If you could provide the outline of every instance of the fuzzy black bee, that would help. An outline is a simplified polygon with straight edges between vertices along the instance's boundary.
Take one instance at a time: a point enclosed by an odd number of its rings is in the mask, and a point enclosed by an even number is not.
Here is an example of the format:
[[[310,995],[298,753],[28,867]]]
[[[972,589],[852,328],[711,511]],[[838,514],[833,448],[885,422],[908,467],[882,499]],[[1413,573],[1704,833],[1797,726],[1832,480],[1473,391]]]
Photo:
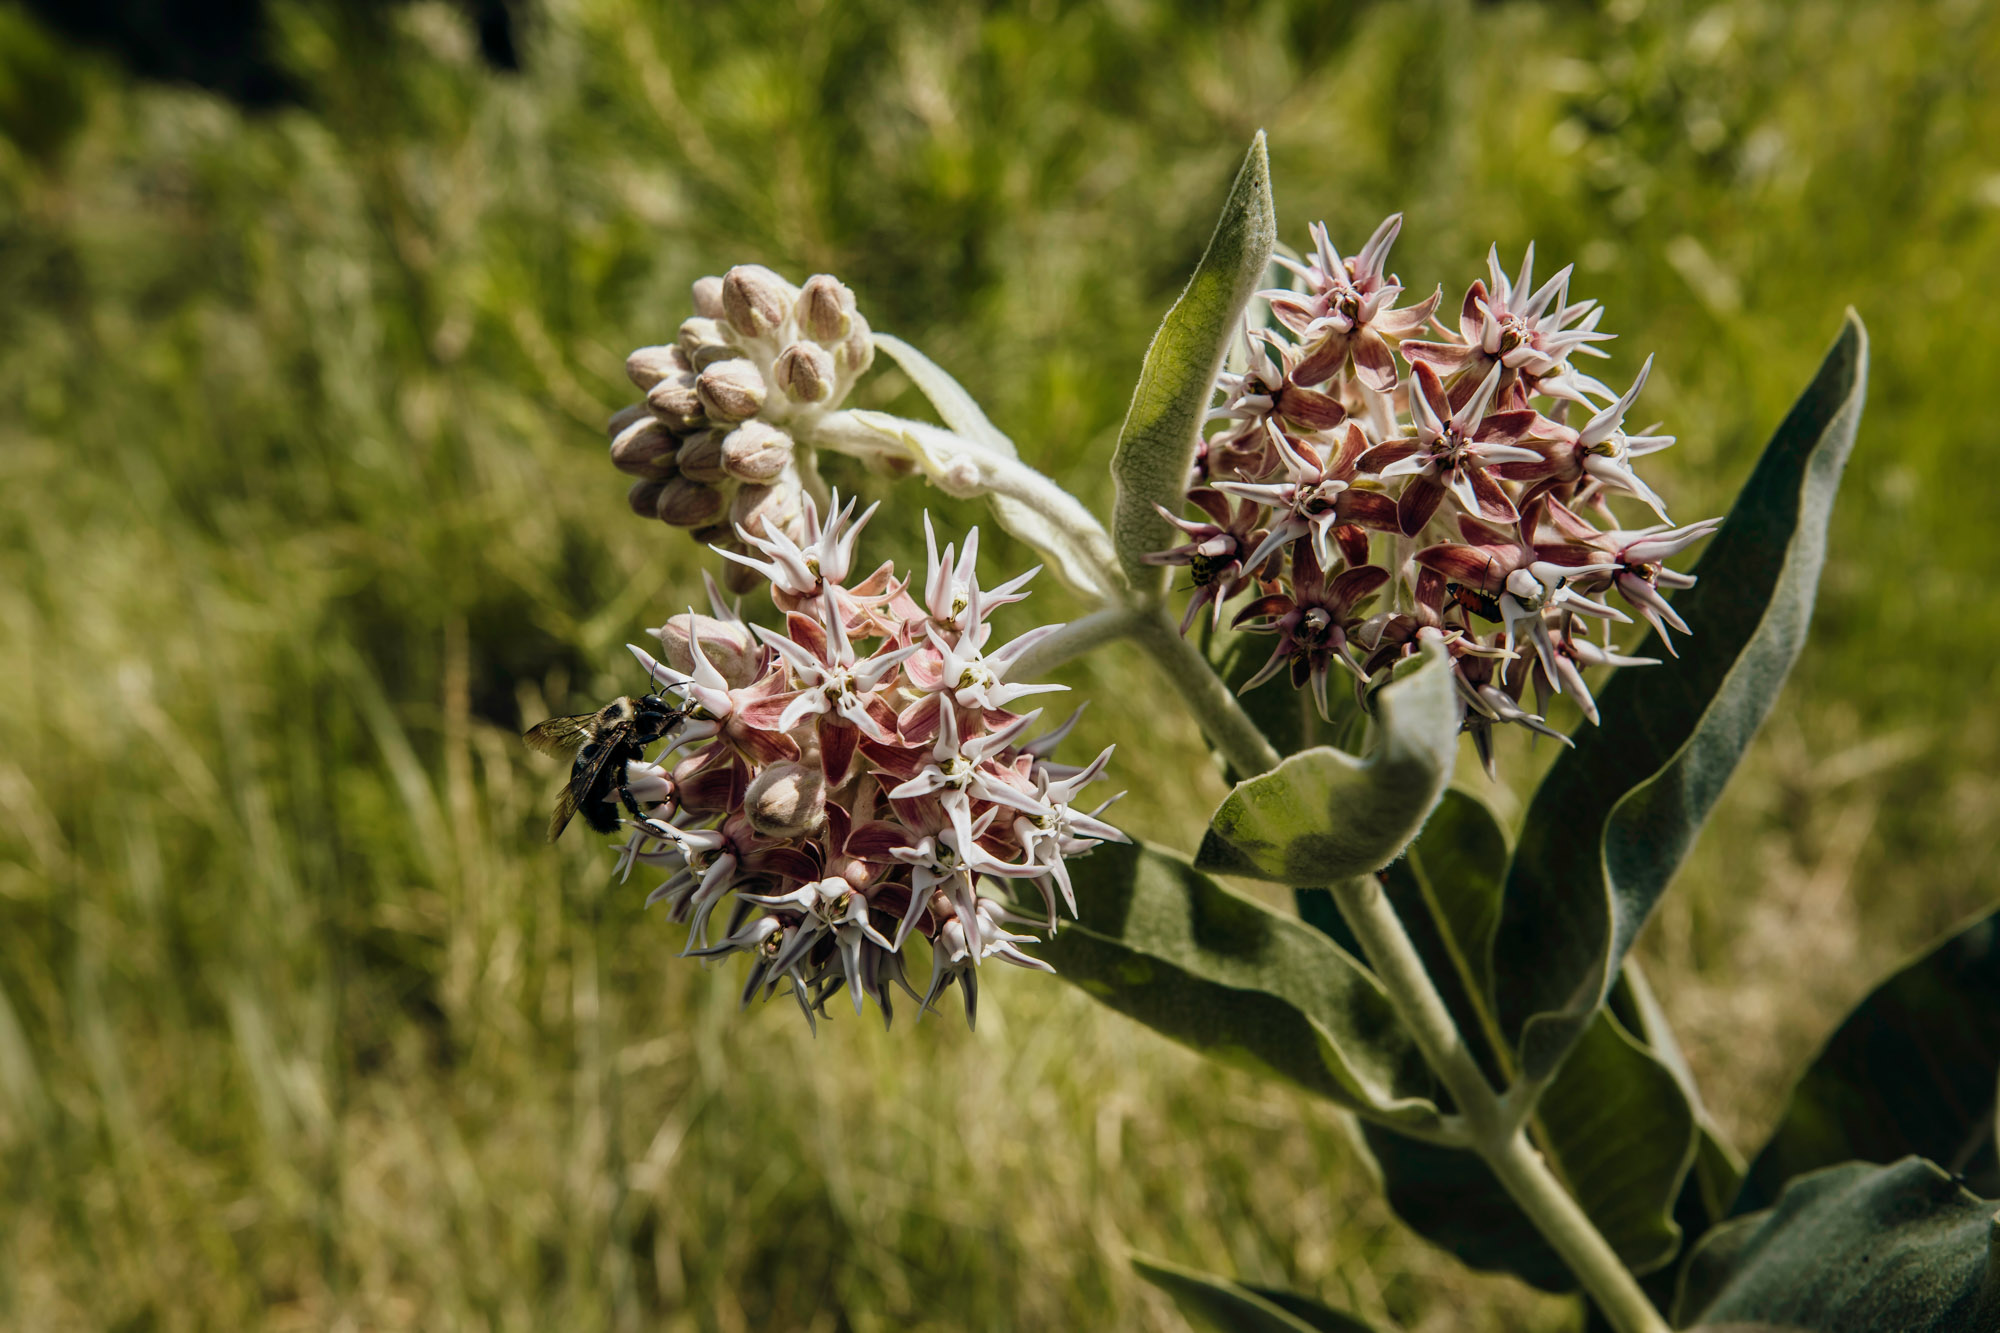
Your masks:
[[[648,694],[637,697],[621,696],[594,713],[549,718],[527,731],[523,737],[531,747],[554,756],[576,751],[568,783],[558,798],[549,826],[548,840],[554,842],[577,812],[599,833],[615,831],[619,818],[609,802],[615,794],[636,817],[641,813],[626,786],[626,764],[643,759],[645,747],[674,732],[686,718],[690,709],[658,695]]]

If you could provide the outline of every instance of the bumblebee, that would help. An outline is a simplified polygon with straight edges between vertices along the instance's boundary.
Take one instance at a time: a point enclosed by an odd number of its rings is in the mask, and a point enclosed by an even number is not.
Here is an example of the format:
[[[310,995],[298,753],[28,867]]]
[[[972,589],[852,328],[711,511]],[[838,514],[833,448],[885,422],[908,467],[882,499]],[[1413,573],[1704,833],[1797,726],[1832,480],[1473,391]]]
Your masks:
[[[644,759],[644,748],[678,730],[691,709],[654,693],[637,697],[621,696],[593,713],[549,718],[524,733],[524,740],[537,751],[558,756],[575,752],[568,783],[559,796],[549,826],[548,839],[555,842],[574,815],[581,812],[587,824],[598,833],[611,833],[618,827],[618,814],[609,804],[615,795],[637,818],[641,813],[626,784],[626,764]]]

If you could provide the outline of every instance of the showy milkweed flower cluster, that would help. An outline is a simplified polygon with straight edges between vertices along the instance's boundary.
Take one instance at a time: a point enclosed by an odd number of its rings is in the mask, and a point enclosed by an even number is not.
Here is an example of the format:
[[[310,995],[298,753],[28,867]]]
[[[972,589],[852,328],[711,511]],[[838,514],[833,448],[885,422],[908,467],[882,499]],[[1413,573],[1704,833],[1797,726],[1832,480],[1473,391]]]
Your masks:
[[[976,1016],[978,966],[988,958],[1050,971],[1017,946],[1034,938],[1012,926],[1056,928],[1057,900],[1076,911],[1066,860],[1124,835],[1076,801],[1106,770],[1110,748],[1079,769],[1050,757],[1075,720],[1033,737],[1042,710],[1016,711],[1020,700],[1066,687],[1015,680],[1020,656],[1059,627],[1046,625],[996,645],[990,614],[1022,599],[1034,570],[987,590],[976,581],[977,529],[940,554],[927,517],[928,568],[921,589],[898,578],[891,563],[851,581],[856,539],[876,507],[856,517],[835,494],[824,524],[810,498],[801,500],[802,541],[774,527],[759,535],[739,526],[728,559],[766,585],[785,622],[781,632],[746,623],[710,582],[711,615],[678,614],[657,630],[665,661],[633,647],[646,671],[690,710],[655,762],[629,765],[626,787],[640,807],[621,858],[667,872],[649,898],[690,926],[686,954],[752,956],[743,1002],[788,985],[810,1021],[843,988],[859,1013],[869,997],[891,1018],[891,987],[900,987],[927,1010],[948,986],[959,985],[969,1023]],[[1046,906],[1046,921],[1023,916],[980,887],[998,880],[1032,884]],[[932,970],[921,995],[905,976],[905,944],[919,935],[928,943]]]
[[[1206,610],[1219,627],[1225,603],[1248,594],[1231,623],[1278,639],[1269,660],[1242,688],[1255,688],[1283,670],[1329,715],[1329,680],[1338,673],[1364,694],[1427,638],[1447,646],[1469,729],[1490,772],[1492,727],[1511,722],[1565,740],[1544,722],[1549,696],[1567,692],[1593,724],[1598,719],[1585,668],[1658,664],[1618,653],[1609,642],[1610,624],[1632,621],[1605,597],[1613,591],[1672,647],[1669,631],[1692,632],[1660,592],[1694,583],[1662,563],[1714,531],[1720,519],[1675,527],[1662,500],[1634,471],[1634,461],[1673,443],[1673,436],[1627,430],[1625,420],[1646,382],[1650,357],[1622,394],[1573,366],[1576,355],[1604,356],[1598,303],[1570,300],[1571,267],[1535,286],[1533,247],[1512,279],[1490,251],[1487,276],[1470,284],[1453,325],[1436,318],[1442,290],[1409,305],[1387,259],[1402,217],[1385,220],[1357,255],[1343,258],[1320,223],[1306,260],[1279,259],[1297,276],[1292,288],[1262,292],[1276,327],[1247,330],[1244,369],[1224,373],[1187,498],[1199,518],[1160,511],[1188,540],[1147,559],[1189,568],[1194,586],[1182,633]],[[1657,523],[1631,528],[1612,510],[1613,499],[1650,509]]]

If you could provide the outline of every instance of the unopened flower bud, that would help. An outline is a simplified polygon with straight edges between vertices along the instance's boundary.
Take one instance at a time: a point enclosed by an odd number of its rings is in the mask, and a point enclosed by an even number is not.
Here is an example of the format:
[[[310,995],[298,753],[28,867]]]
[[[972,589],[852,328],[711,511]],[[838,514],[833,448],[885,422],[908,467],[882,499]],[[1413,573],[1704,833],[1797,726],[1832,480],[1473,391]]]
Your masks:
[[[716,362],[739,355],[726,325],[715,319],[697,316],[684,321],[679,332],[679,345],[696,371]]]
[[[793,438],[784,431],[761,421],[753,420],[742,424],[723,439],[720,448],[720,463],[730,477],[749,483],[769,483],[775,481],[792,461],[794,450]]]
[[[678,373],[661,380],[648,391],[647,405],[651,412],[671,430],[682,431],[698,428],[704,422],[704,411],[693,374]]]
[[[614,440],[611,446],[611,458],[615,467],[632,475],[649,478],[664,478],[672,476],[676,470],[675,456],[682,442],[657,419],[647,416],[631,425]]]
[[[628,491],[628,503],[634,512],[643,518],[657,517],[660,498],[667,483],[664,479],[645,478],[634,482]]]
[[[635,350],[627,358],[626,371],[633,384],[642,391],[648,391],[666,377],[691,370],[691,365],[684,351],[679,346],[645,346]]]
[[[796,402],[815,403],[825,399],[833,392],[835,373],[833,357],[822,347],[813,342],[798,342],[787,346],[774,363],[772,374],[779,389]]]
[[[668,480],[658,497],[657,516],[663,521],[675,527],[698,528],[713,522],[723,513],[725,502],[721,492],[711,486],[696,482],[683,475]]]
[[[752,779],[745,796],[745,809],[751,825],[761,834],[775,838],[801,837],[817,828],[825,817],[824,781],[818,764],[779,762],[769,766]]]
[[[745,485],[740,487],[731,505],[730,516],[731,522],[754,536],[764,536],[768,526],[774,524],[789,533],[796,525],[796,520],[802,515],[801,500],[802,493],[795,480],[785,479],[774,485]]]
[[[721,620],[711,616],[683,612],[674,616],[656,630],[669,664],[684,674],[692,674],[696,666],[689,641],[698,633],[703,654],[728,682],[731,688],[742,688],[753,682],[763,661],[763,651],[743,622]]]
[[[836,361],[840,368],[850,376],[857,376],[867,370],[872,364],[875,352],[871,331],[864,317],[857,312],[852,317],[852,330],[846,342],[841,345],[836,354]]]
[[[755,416],[763,404],[767,390],[762,374],[753,362],[741,357],[711,364],[699,374],[696,385],[702,404],[709,418],[720,421],[740,421]]]
[[[746,337],[760,337],[772,331],[784,321],[796,294],[778,273],[759,265],[740,265],[731,269],[723,279],[722,302],[728,325]]]
[[[805,284],[795,309],[798,324],[805,335],[830,348],[847,339],[851,332],[851,320],[855,313],[855,302],[851,290],[831,275],[821,274],[813,277]]]
[[[645,419],[649,414],[648,406],[644,402],[628,406],[611,415],[607,422],[606,428],[608,437],[614,440],[635,422]]]
[[[723,432],[718,430],[702,430],[689,435],[682,440],[676,460],[680,473],[692,480],[708,484],[716,484],[727,480],[729,475],[723,464],[722,453]]]
[[[697,314],[708,319],[719,320],[725,317],[725,309],[723,299],[723,278],[711,275],[697,279],[692,288],[692,301]]]

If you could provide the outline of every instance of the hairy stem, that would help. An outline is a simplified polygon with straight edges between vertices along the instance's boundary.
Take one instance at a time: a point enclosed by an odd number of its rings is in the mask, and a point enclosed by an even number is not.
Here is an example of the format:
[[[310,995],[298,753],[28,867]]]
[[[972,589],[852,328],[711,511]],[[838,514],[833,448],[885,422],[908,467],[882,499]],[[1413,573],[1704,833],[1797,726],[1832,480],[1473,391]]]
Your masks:
[[[1143,614],[1122,606],[1112,606],[1089,614],[1064,626],[1023,653],[1012,669],[1014,675],[1023,680],[1040,678],[1052,670],[1105,644],[1130,635],[1136,622]]]
[[[1511,1109],[1487,1082],[1402,923],[1377,881],[1364,875],[1332,888],[1342,914],[1363,946],[1368,961],[1428,1063],[1449,1092],[1467,1128],[1472,1147],[1490,1165],[1510,1195],[1553,1246],[1619,1333],[1667,1333],[1668,1326],[1602,1235],[1528,1141]]]
[[[1241,778],[1267,772],[1279,764],[1282,757],[1243,709],[1197,647],[1182,638],[1164,609],[1135,610],[1129,633],[1158,661],[1213,745]]]

